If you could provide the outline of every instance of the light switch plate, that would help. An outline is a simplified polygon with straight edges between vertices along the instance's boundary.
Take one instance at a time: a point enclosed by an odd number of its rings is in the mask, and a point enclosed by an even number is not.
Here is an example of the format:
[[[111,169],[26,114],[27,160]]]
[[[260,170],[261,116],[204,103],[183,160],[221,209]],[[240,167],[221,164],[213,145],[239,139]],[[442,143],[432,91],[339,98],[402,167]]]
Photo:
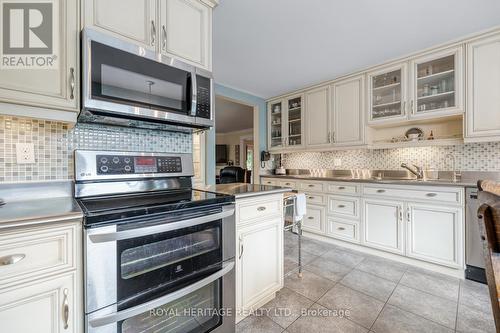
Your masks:
[[[334,161],[334,167],[340,167],[342,164],[342,160],[339,158],[335,158]]]
[[[17,164],[31,164],[35,163],[34,144],[32,143],[17,143],[16,146],[16,156]]]

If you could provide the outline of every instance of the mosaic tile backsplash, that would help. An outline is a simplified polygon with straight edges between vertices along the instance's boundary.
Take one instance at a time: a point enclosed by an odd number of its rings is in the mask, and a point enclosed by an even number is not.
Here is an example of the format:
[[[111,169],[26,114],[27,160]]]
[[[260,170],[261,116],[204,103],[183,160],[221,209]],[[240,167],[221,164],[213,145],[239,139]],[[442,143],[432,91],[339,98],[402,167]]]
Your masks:
[[[457,170],[466,171],[500,171],[500,142],[493,143],[473,143],[454,146],[444,146],[409,148],[370,150],[356,150],[325,152],[300,152],[283,155],[283,166],[288,169],[371,169],[400,170],[401,162],[413,163],[428,169],[447,171],[452,171],[453,165],[452,158],[445,155],[450,154],[455,157]],[[335,166],[335,159],[341,159],[341,166]]]
[[[137,151],[160,152],[175,152],[188,153],[192,151],[192,136],[187,133],[170,132],[114,127],[92,124],[78,124],[70,130],[67,124],[56,122],[4,116],[0,116],[0,182],[31,181],[73,179],[73,150],[80,149]],[[34,143],[36,164],[16,164],[16,143]]]

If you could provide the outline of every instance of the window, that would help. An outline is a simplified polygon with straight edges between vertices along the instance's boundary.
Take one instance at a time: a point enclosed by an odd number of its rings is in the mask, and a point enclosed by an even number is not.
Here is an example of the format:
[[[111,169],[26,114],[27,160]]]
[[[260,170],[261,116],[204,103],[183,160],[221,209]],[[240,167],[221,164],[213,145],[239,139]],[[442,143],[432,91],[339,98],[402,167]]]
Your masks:
[[[193,180],[195,185],[204,185],[205,183],[205,135],[204,131],[199,133],[193,133],[193,156],[194,172],[194,176]]]

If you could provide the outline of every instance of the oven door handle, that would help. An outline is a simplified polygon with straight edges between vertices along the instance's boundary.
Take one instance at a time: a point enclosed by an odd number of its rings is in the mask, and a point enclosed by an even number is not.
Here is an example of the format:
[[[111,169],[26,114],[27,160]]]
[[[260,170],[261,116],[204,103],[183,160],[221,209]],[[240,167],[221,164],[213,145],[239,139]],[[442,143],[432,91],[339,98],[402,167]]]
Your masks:
[[[94,328],[103,326],[122,321],[140,314],[154,309],[158,307],[175,301],[193,292],[206,286],[227,274],[234,268],[235,264],[234,260],[224,262],[221,269],[215,273],[186,287],[156,299],[134,307],[98,317],[89,320],[89,324]]]
[[[234,214],[234,208],[230,208],[219,213],[183,220],[176,222],[168,223],[141,228],[126,230],[115,232],[108,232],[98,233],[100,232],[93,233],[88,236],[93,243],[100,243],[109,242],[133,238],[180,229],[194,226],[229,217]]]

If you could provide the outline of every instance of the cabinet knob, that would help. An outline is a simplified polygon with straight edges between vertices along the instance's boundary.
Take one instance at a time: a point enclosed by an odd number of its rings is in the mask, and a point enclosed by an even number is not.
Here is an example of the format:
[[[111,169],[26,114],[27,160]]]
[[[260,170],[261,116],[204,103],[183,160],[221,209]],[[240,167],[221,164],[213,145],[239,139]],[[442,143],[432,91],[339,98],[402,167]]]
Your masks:
[[[315,218],[311,216],[308,217],[309,220],[313,220]]]
[[[382,189],[379,189],[375,192],[379,193],[383,193],[386,192],[386,191]]]
[[[266,207],[262,206],[261,206],[256,209],[259,211],[265,211],[266,209]]]
[[[5,257],[0,257],[0,266],[6,266],[15,264],[19,262],[25,258],[27,256],[24,254],[11,254],[13,255],[3,256]]]
[[[346,188],[343,186],[339,186],[338,188],[339,190],[343,190]]]
[[[337,227],[337,230],[341,230],[341,231],[346,229],[343,227]]]
[[[345,208],[345,205],[341,204],[336,207],[340,208]]]
[[[426,196],[429,197],[433,197],[437,196],[437,193],[427,193]]]
[[[307,186],[311,188],[315,186],[316,185],[310,184]]]

